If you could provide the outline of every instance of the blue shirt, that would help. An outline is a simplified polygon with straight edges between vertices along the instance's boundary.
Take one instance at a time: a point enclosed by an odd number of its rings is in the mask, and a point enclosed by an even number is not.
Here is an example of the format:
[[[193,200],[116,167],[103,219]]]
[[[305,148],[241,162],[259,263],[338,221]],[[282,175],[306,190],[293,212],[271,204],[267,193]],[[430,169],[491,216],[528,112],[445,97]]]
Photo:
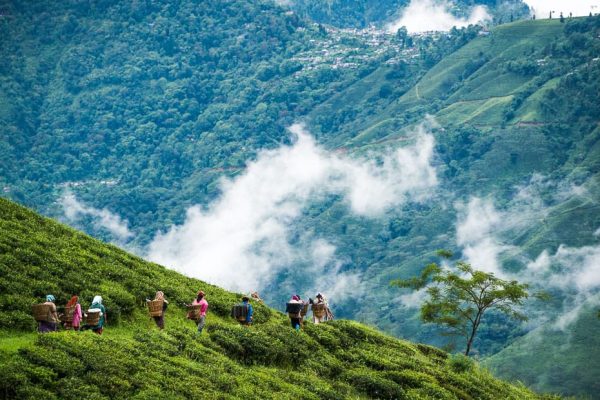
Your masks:
[[[247,306],[247,313],[246,322],[249,323],[252,321],[253,312],[253,308],[251,304],[248,303],[250,302],[244,301],[243,304]]]

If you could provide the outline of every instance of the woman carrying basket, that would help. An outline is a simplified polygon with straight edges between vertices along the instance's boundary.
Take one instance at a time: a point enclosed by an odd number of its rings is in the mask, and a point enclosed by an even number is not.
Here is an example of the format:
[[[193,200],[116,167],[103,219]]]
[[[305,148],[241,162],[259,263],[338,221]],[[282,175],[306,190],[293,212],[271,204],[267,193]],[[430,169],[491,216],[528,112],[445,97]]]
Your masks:
[[[197,321],[198,334],[201,334],[205,325],[206,314],[208,307],[208,303],[205,298],[205,294],[201,289],[197,294],[197,296],[192,303],[192,306],[200,306],[199,313],[199,317]]]
[[[330,311],[328,305],[326,298],[321,293],[317,293],[316,297],[314,301],[311,299],[310,301],[312,305],[313,317],[313,321],[316,325],[329,319],[333,319],[333,316]]]
[[[68,330],[71,328],[79,332],[82,317],[81,305],[79,304],[78,295],[73,295],[66,305],[65,310],[66,317],[65,326]]]
[[[164,315],[168,305],[168,301],[165,299],[164,294],[162,291],[157,291],[155,295],[154,302],[162,302],[162,309],[159,315],[154,315],[152,316],[157,326],[160,330],[164,329]],[[146,302],[150,302],[149,298]]]
[[[302,322],[302,310],[304,306],[304,302],[301,299],[299,295],[293,295],[290,300],[286,305],[286,312],[287,312],[291,322],[291,326],[297,331],[301,330]]]
[[[102,304],[103,300],[101,296],[98,295],[93,298],[92,304],[87,312],[88,320],[83,328],[84,329],[90,329],[97,334],[101,335],[103,331],[103,327],[106,322],[106,311],[104,305]],[[89,322],[90,314],[94,314],[99,312],[99,318],[97,324],[90,324]]]
[[[47,307],[48,313],[45,321],[40,321],[38,327],[38,332],[43,333],[53,332],[57,331],[57,324],[59,320],[55,303],[55,298],[52,294],[46,295],[46,303],[42,303]]]

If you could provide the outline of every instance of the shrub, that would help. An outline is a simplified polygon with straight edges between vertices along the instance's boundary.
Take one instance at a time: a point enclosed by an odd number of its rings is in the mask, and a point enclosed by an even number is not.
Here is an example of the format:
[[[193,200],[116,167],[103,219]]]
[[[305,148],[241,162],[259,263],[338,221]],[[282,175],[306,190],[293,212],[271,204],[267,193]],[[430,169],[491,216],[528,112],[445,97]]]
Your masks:
[[[416,345],[416,346],[419,351],[430,358],[441,360],[445,360],[448,358],[448,354],[444,351],[432,346],[421,344],[420,343]]]
[[[474,367],[474,361],[467,356],[460,354],[455,354],[449,357],[447,361],[450,368],[454,371],[458,373],[463,373],[472,371]]]
[[[342,375],[342,379],[370,397],[377,399],[403,399],[407,398],[403,389],[397,384],[391,380],[385,378],[377,373],[367,369],[356,369],[348,371]]]

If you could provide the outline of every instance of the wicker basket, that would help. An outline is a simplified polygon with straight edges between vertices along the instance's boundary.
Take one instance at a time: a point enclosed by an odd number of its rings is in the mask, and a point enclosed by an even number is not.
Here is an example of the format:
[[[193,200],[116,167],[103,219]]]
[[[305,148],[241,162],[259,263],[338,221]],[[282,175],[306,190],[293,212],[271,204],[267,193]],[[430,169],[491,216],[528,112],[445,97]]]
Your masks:
[[[237,321],[241,322],[245,322],[247,321],[248,311],[248,306],[244,304],[238,304],[232,307],[232,315]]]
[[[326,310],[326,305],[323,303],[316,303],[318,304],[313,304],[311,310],[312,308],[313,315],[317,318],[321,318],[325,316]]]
[[[86,315],[86,319],[85,324],[89,326],[96,326],[99,324],[101,315],[101,311],[91,311],[89,309]]]
[[[198,321],[200,319],[200,315],[201,305],[188,305],[187,308],[188,309],[187,318],[194,321]]]
[[[148,307],[150,315],[150,316],[155,317],[161,316],[163,312],[163,300],[152,300],[147,302]]]
[[[65,312],[63,315],[63,319],[62,317],[63,322],[70,323],[73,321],[73,316],[76,308],[75,304],[74,306],[66,307],[65,308]]]
[[[302,304],[304,303],[292,302],[288,302],[286,305],[286,311],[290,317],[291,318],[298,318],[301,316],[305,316],[302,313],[306,305]]]
[[[36,305],[32,305],[32,313],[35,320],[39,322],[43,322],[48,321],[48,317],[50,312],[50,305],[46,304],[34,304]]]
[[[301,311],[301,316],[304,317],[306,316],[308,312],[309,304],[307,303],[306,302],[303,306],[303,307]]]

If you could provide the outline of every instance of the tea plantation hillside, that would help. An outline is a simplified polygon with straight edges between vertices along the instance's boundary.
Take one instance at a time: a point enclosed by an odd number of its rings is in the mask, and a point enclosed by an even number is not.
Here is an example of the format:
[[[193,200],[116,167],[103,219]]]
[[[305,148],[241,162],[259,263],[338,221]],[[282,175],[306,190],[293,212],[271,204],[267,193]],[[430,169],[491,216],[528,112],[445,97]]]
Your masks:
[[[256,303],[256,323],[250,328],[240,326],[228,317],[229,309],[239,296],[140,259],[32,212],[6,200],[0,199],[0,225],[3,233],[0,239],[0,310],[2,316],[0,334],[0,397],[7,399],[59,398],[64,399],[236,398],[313,399],[368,398],[403,399],[544,399],[524,387],[511,385],[493,378],[490,373],[465,358],[451,356],[433,347],[397,340],[355,322],[339,320],[316,326],[307,322],[304,331],[298,333],[289,327],[285,315]],[[73,292],[88,300],[95,294],[103,294],[107,308],[108,324],[104,335],[66,331],[42,335],[35,334],[33,321],[28,315],[29,306],[51,291],[57,298],[57,304],[63,304]],[[184,318],[185,311],[180,303],[190,300],[198,288],[205,290],[210,303],[208,324],[202,336],[195,336],[195,326]],[[143,303],[157,289],[163,290],[172,303],[166,314],[167,328],[160,333],[146,315]]]

